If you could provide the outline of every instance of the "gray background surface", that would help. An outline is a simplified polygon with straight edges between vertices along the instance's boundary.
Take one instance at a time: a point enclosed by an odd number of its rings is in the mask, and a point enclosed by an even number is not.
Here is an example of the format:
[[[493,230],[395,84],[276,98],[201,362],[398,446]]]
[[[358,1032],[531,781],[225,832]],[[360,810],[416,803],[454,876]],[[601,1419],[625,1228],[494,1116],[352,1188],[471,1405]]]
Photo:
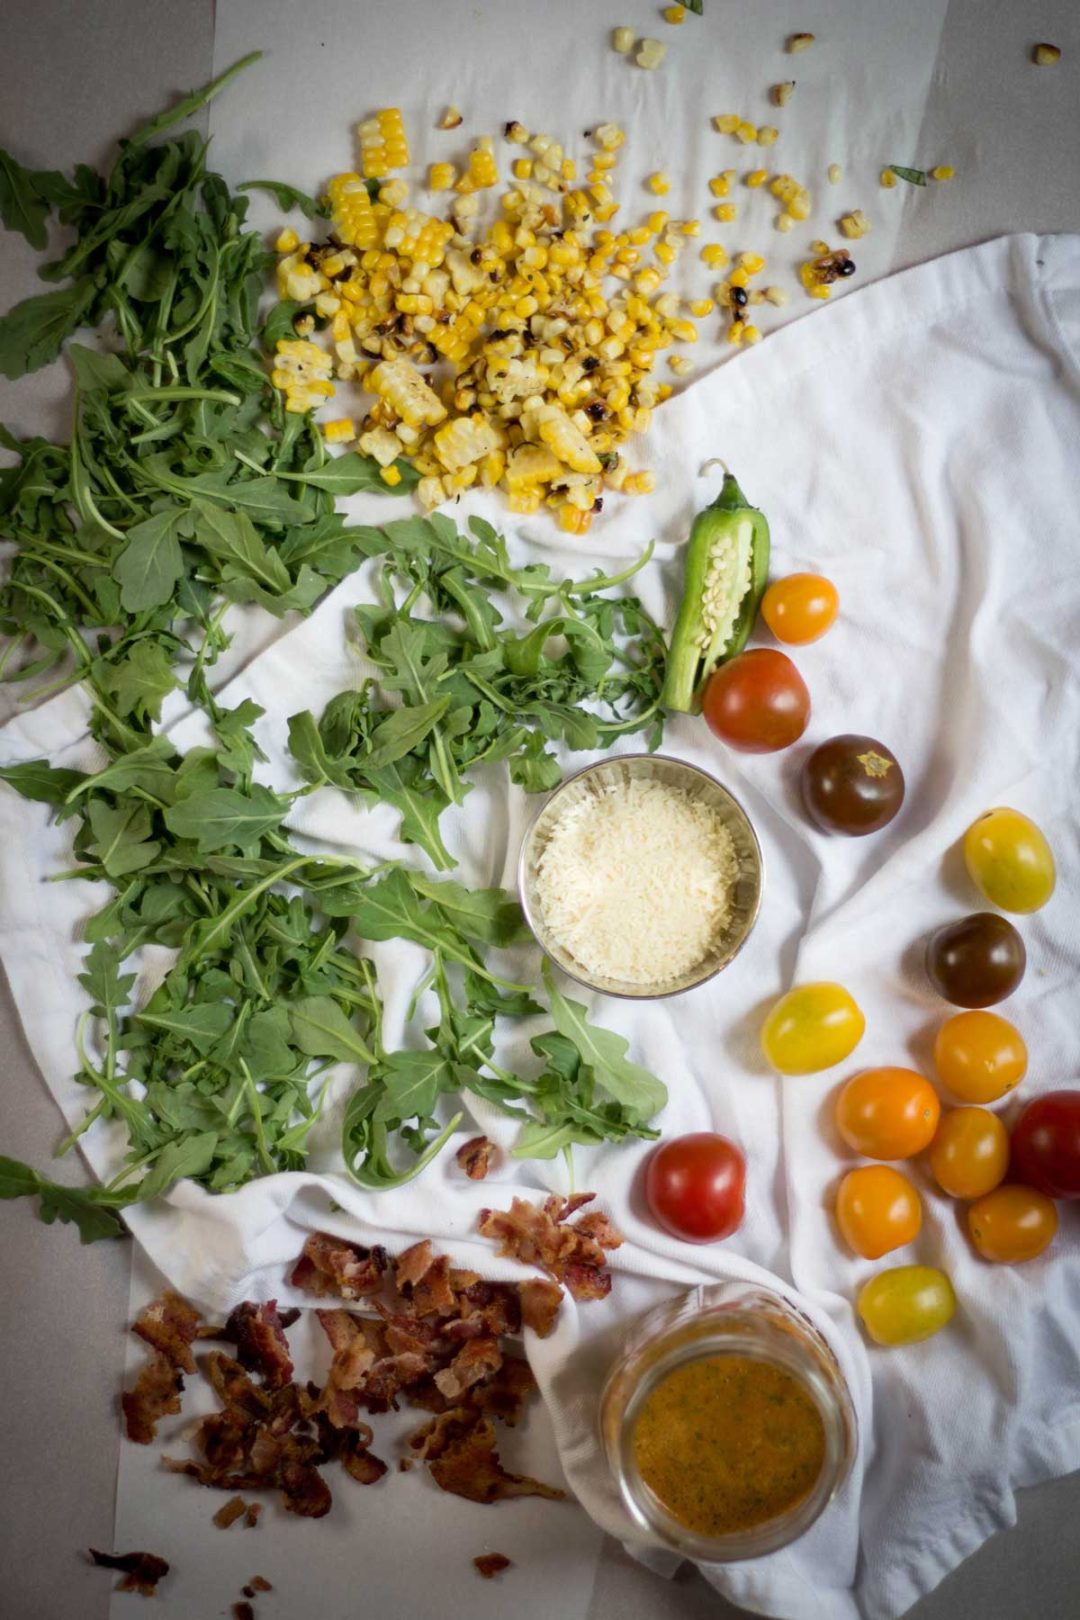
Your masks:
[[[3,1474],[0,1483],[0,1620],[105,1620],[111,1579],[79,1562],[79,1549],[111,1546],[119,1431],[117,1412],[128,1296],[129,1248],[120,1242],[81,1249],[71,1229],[51,1230],[38,1223],[29,1204],[0,1207],[5,1286],[0,1321],[0,1389]],[[1080,7],[1075,0],[951,0],[920,147],[956,155],[963,179],[951,188],[949,209],[926,210],[901,244],[896,269],[1007,231],[1080,231],[1080,103],[1075,72],[1048,70],[1033,105],[1024,54],[1036,38],[1057,42],[1073,66],[1080,55]],[[115,133],[211,75],[213,0],[0,0],[0,143],[42,167],[103,158]],[[1017,1528],[996,1536],[909,1614],[911,1620],[1060,1620],[1080,1614],[1080,1474],[1019,1494]],[[589,1620],[718,1620],[739,1614],[691,1571],[665,1583],[628,1559],[614,1542],[606,1543]],[[0,1149],[44,1167],[61,1132],[61,1120],[33,1064],[4,983],[0,988]],[[64,375],[0,386],[0,417],[29,430],[63,433]],[[0,309],[38,289],[36,258],[20,238],[0,237]],[[80,1164],[64,1160],[58,1178],[79,1180]],[[813,27],[805,5],[792,14],[793,27]]]

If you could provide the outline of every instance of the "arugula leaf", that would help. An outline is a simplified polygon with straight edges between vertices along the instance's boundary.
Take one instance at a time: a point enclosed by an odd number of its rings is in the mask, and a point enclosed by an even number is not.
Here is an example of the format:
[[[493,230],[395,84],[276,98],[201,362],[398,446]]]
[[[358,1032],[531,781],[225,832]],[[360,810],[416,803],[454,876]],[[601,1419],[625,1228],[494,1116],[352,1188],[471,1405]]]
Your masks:
[[[88,804],[88,816],[94,839],[88,847],[110,877],[119,878],[148,865],[155,860],[161,850],[161,843],[151,839],[151,814],[148,806],[136,799],[117,806],[110,805],[103,799],[94,798]]]
[[[373,458],[352,450],[333,458],[321,467],[294,473],[278,472],[279,478],[303,483],[329,492],[340,498],[358,493],[403,494],[414,488],[420,477],[419,473],[410,463],[400,460],[393,463],[400,475],[399,482],[393,488],[382,479],[380,464]]]
[[[185,571],[179,536],[189,522],[187,509],[171,504],[126,531],[126,545],[113,562],[113,574],[121,588],[121,604],[126,612],[137,613],[162,606],[171,599],[176,583]]]
[[[220,788],[194,793],[166,809],[163,815],[167,829],[180,838],[196,840],[200,854],[236,847],[243,854],[254,853],[264,835],[277,829],[286,814],[287,804],[266,787],[254,783],[246,793],[234,788]]]
[[[102,689],[113,697],[118,714],[122,717],[133,715],[159,719],[163,700],[178,685],[167,650],[158,642],[145,639],[136,643],[125,659],[103,666],[98,677]]]
[[[97,1189],[84,1190],[50,1181],[22,1162],[0,1155],[0,1199],[39,1195],[40,1199],[39,1216],[48,1225],[57,1220],[75,1225],[84,1244],[104,1239],[126,1236],[127,1230],[107,1200],[108,1196]]]
[[[451,879],[429,877],[420,871],[412,871],[409,879],[414,890],[436,903],[446,918],[468,939],[499,948],[529,941],[531,935],[517,900],[501,888],[470,890]]]
[[[377,770],[394,763],[418,747],[433,731],[449,709],[451,700],[448,696],[429,702],[417,704],[390,711],[374,730],[371,741],[371,750],[364,760],[365,769]]]
[[[533,1120],[523,1127],[510,1154],[513,1158],[553,1159],[575,1140],[574,1126],[564,1123]]]
[[[553,1021],[558,1032],[577,1049],[583,1062],[590,1066],[599,1085],[628,1111],[635,1122],[646,1123],[667,1104],[667,1089],[654,1075],[625,1058],[629,1043],[624,1037],[589,1022],[584,1006],[563,996],[555,984],[549,963],[545,959],[543,971]]]
[[[41,195],[35,183],[35,176],[16,161],[8,152],[0,147],[0,219],[6,229],[20,232],[32,246],[39,251],[45,248],[47,241],[45,224],[49,211],[48,203]]]
[[[290,589],[290,579],[287,567],[259,539],[248,512],[241,510],[231,512],[197,497],[192,504],[197,541],[205,550],[239,570],[274,594],[286,592]]]
[[[889,163],[888,168],[899,178],[913,185],[924,187],[928,184],[926,171],[919,169]]]
[[[127,388],[131,383],[131,376],[118,355],[93,350],[81,344],[73,343],[68,346],[67,354],[72,363],[78,387],[85,393],[100,388],[108,391]]]
[[[168,1143],[159,1154],[153,1168],[137,1187],[137,1196],[142,1202],[163,1195],[178,1181],[187,1177],[195,1178],[204,1174],[213,1162],[219,1139],[217,1132],[209,1131]]]
[[[65,804],[70,794],[88,779],[82,772],[70,769],[53,767],[44,758],[0,767],[0,780],[4,780],[24,798],[57,806]]]
[[[136,1015],[135,1022],[189,1042],[199,1053],[206,1054],[236,1020],[235,1009],[224,1002],[197,1003],[190,1007],[169,1010],[145,1011]]]
[[[56,359],[65,339],[85,321],[99,291],[94,278],[84,277],[66,288],[28,298],[15,305],[0,321],[0,374],[12,380],[37,370]]]
[[[375,1057],[336,1002],[327,996],[310,996],[293,1003],[289,1010],[293,1042],[303,1052],[311,1056],[329,1057],[341,1061],[368,1064],[375,1062]]]
[[[324,202],[317,201],[302,191],[287,183],[271,180],[251,180],[242,182],[236,188],[241,191],[262,190],[271,194],[275,199],[279,207],[286,211],[296,208],[310,218],[325,217],[329,211]]]

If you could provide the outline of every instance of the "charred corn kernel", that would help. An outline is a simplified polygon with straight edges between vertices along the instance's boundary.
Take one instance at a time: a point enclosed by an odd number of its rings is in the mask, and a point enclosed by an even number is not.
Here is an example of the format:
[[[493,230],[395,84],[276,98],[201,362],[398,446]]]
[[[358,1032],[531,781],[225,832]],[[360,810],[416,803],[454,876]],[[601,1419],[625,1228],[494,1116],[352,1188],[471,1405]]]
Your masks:
[[[749,276],[757,275],[765,267],[766,261],[763,256],[755,253],[741,252],[737,257],[736,262],[737,270],[743,272]]]
[[[626,55],[631,51],[636,41],[636,35],[634,30],[628,27],[622,26],[614,29],[612,36],[612,43],[614,50],[620,54]]]
[[[693,371],[693,363],[689,358],[679,355],[673,355],[668,357],[667,365],[677,376],[685,376]]]
[[[670,190],[670,177],[665,171],[657,171],[650,175],[646,183],[649,190],[656,195],[666,195]]]
[[[378,226],[368,191],[361,177],[354,173],[345,173],[334,177],[328,184],[327,193],[331,208],[330,227],[333,236],[340,242],[362,250],[371,248],[377,240]]]
[[[1054,65],[1060,61],[1062,55],[1060,48],[1052,44],[1044,42],[1035,45],[1032,52],[1032,60],[1035,65],[1043,66]]]
[[[839,183],[842,177],[842,168],[838,163],[833,163],[828,166],[827,176],[830,183],[835,184]]]
[[[758,169],[748,172],[744,178],[744,182],[747,187],[754,189],[761,187],[768,178],[768,171],[763,169]]]
[[[773,102],[778,106],[785,106],[790,100],[795,88],[795,81],[782,81],[772,86],[771,95]]]
[[[295,251],[300,246],[300,240],[295,230],[290,227],[286,227],[279,234],[275,243],[275,249],[278,253],[285,254]]]
[[[382,178],[392,170],[408,166],[410,156],[401,113],[396,107],[379,111],[375,116],[364,121],[358,126],[362,173],[367,178]]]
[[[400,469],[393,465],[384,467],[380,469],[380,477],[388,486],[393,487],[397,486],[401,481],[402,475]]]
[[[815,36],[811,33],[794,33],[787,38],[785,49],[790,54],[797,54],[807,49],[815,43]]]
[[[948,181],[954,178],[956,171],[954,167],[946,165],[937,165],[929,171],[930,178],[935,181]]]
[[[688,306],[691,314],[697,318],[704,318],[713,312],[716,303],[710,298],[691,300]]]
[[[880,187],[884,189],[891,189],[897,186],[898,180],[896,175],[891,168],[887,167],[881,170],[879,178]]]
[[[454,165],[448,162],[438,162],[430,165],[428,173],[428,189],[432,191],[440,191],[449,190],[454,184],[456,177],[456,171]]]
[[[463,120],[461,112],[456,106],[450,105],[446,109],[438,125],[439,129],[447,130],[459,127]]]
[[[515,144],[527,144],[530,138],[528,130],[518,121],[514,120],[507,123],[504,127],[504,138],[508,141]]]
[[[387,404],[409,426],[436,425],[445,419],[447,412],[438,397],[411,363],[406,358],[392,361],[385,361],[374,367],[367,380],[367,387]]]
[[[698,341],[699,335],[696,326],[689,320],[676,319],[669,322],[669,330],[674,338],[680,342],[694,343]]]
[[[680,4],[675,4],[665,8],[663,14],[665,21],[672,25],[680,25],[684,22],[686,14],[686,7]]]
[[[718,204],[713,211],[716,218],[723,222],[731,222],[737,217],[737,208],[735,204],[729,202]]]
[[[778,139],[779,132],[777,128],[773,126],[760,126],[758,130],[758,144],[763,147],[770,147],[775,144]]]
[[[644,495],[654,491],[656,483],[655,474],[651,471],[646,470],[628,476],[623,485],[624,493],[635,495]]]
[[[789,303],[789,295],[785,289],[777,285],[773,285],[764,289],[764,296],[767,301],[777,307],[781,307]]]
[[[352,442],[356,437],[356,430],[354,422],[346,417],[326,422],[323,426],[323,435],[327,443],[334,444]]]
[[[668,223],[669,217],[667,211],[659,210],[648,214],[647,223],[650,233],[657,235],[665,229]]]
[[[722,269],[729,263],[729,257],[723,246],[719,244],[711,243],[701,249],[700,257],[709,269]]]
[[[625,133],[617,124],[609,122],[599,126],[593,131],[593,137],[597,144],[605,151],[615,151],[622,147],[625,141]]]
[[[737,139],[744,144],[750,144],[756,142],[758,134],[757,127],[748,121],[742,121],[737,127],[735,133]]]
[[[710,191],[714,197],[722,198],[728,195],[730,190],[730,183],[728,179],[725,175],[719,175],[710,179],[708,183]]]
[[[532,176],[534,167],[533,160],[525,158],[515,160],[512,164],[512,171],[515,177],[519,179],[526,180]]]
[[[774,223],[774,227],[782,233],[787,233],[794,229],[797,222],[791,213],[784,212],[776,216]]]
[[[659,67],[666,55],[667,46],[654,38],[645,38],[640,41],[635,56],[635,60],[638,66],[646,70],[654,70]]]
[[[743,342],[749,345],[753,345],[761,341],[762,334],[758,328],[752,324],[745,324],[743,334]]]
[[[732,114],[714,116],[713,121],[714,128],[721,134],[734,134],[738,128],[741,121],[738,115]]]

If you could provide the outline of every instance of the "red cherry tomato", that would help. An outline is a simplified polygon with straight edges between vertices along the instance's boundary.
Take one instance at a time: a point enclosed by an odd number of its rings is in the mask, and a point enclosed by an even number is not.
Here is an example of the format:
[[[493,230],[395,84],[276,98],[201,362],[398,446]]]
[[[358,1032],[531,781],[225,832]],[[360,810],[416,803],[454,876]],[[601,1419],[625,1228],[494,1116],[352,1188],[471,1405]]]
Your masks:
[[[755,753],[773,752],[787,747],[799,739],[807,726],[810,712],[810,694],[800,674],[788,655],[772,649],[761,648],[743,652],[716,670],[706,686],[703,703],[704,718],[715,735],[734,749]]]
[[[660,1144],[648,1161],[645,1186],[646,1199],[653,1218],[671,1234],[690,1242],[708,1242],[728,1237],[740,1226],[744,1215],[745,1159],[739,1148],[720,1134],[699,1131]]]
[[[1039,1097],[1030,1102],[1020,1115],[1012,1132],[1013,1171],[1020,1180],[1051,1198],[1072,1200],[1080,1198],[1080,1090],[1058,1090]]]

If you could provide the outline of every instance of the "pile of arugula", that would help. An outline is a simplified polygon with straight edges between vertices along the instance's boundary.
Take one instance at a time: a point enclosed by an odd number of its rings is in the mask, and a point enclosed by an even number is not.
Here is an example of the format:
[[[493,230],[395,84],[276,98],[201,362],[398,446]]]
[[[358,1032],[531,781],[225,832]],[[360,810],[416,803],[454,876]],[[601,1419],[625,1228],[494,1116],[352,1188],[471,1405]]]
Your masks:
[[[543,1013],[533,987],[500,977],[487,958],[527,938],[517,903],[500,889],[476,891],[409,867],[304,853],[289,840],[285,824],[294,799],[329,785],[400,810],[402,838],[422,846],[438,870],[450,867],[438,816],[463,800],[476,765],[507,759],[513,779],[535,791],[560,776],[546,741],[593,749],[618,732],[646,728],[651,747],[659,740],[664,641],[636,597],[606,595],[631,575],[555,580],[546,565],[512,566],[504,539],[474,520],[470,540],[443,516],[351,529],[334,509],[335,495],[388,489],[369,459],[352,452],[329,460],[311,418],[285,414],[267,379],[265,353],[290,327],[292,308],[279,303],[259,329],[258,302],[272,257],[243,225],[246,203],[206,168],[206,143],[191,133],[156,145],[150,141],[205,104],[252,56],[124,141],[109,176],[28,171],[0,152],[0,215],[41,248],[50,212],[75,231],[75,244],[42,274],[69,285],[25,301],[0,320],[0,370],[14,378],[51,361],[78,326],[101,326],[117,353],[68,344],[77,387],[71,444],[0,437],[19,460],[0,474],[0,537],[14,543],[9,575],[0,592],[1,675],[11,681],[52,680],[31,698],[81,680],[92,701],[91,727],[109,762],[92,776],[37,760],[0,768],[0,780],[76,823],[71,874],[110,885],[113,896],[88,923],[84,986],[92,1004],[76,1039],[89,1110],[60,1153],[99,1119],[120,1122],[130,1145],[122,1172],[105,1188],[62,1187],[12,1159],[0,1158],[0,1198],[38,1194],[42,1219],[76,1221],[85,1242],[124,1230],[116,1212],[189,1176],[213,1192],[232,1189],[261,1174],[299,1168],[337,1062],[365,1071],[346,1108],[341,1143],[350,1174],[365,1187],[394,1186],[419,1172],[461,1120],[440,1121],[439,1096],[472,1091],[521,1121],[517,1154],[549,1157],[573,1144],[656,1134],[647,1124],[667,1098],[662,1083],[627,1059],[625,1039],[594,1025],[544,972],[552,1027],[532,1038],[535,1074],[511,1073],[495,1061],[499,1023]],[[356,609],[377,678],[290,722],[290,746],[306,786],[288,795],[255,780],[257,704],[219,705],[206,674],[230,640],[223,619],[231,602],[253,602],[276,614],[308,610],[324,591],[370,557],[382,558],[377,604]],[[410,939],[431,953],[410,1017],[430,990],[439,1015],[416,1050],[386,1050],[378,978],[361,942]],[[156,729],[164,699],[180,684],[208,719],[214,742],[183,755]],[[135,975],[124,968],[146,944],[171,948],[174,963],[144,1007],[130,1009]],[[496,590],[523,607],[529,630],[507,628],[490,600]],[[317,204],[277,182],[251,182],[314,214]]]

